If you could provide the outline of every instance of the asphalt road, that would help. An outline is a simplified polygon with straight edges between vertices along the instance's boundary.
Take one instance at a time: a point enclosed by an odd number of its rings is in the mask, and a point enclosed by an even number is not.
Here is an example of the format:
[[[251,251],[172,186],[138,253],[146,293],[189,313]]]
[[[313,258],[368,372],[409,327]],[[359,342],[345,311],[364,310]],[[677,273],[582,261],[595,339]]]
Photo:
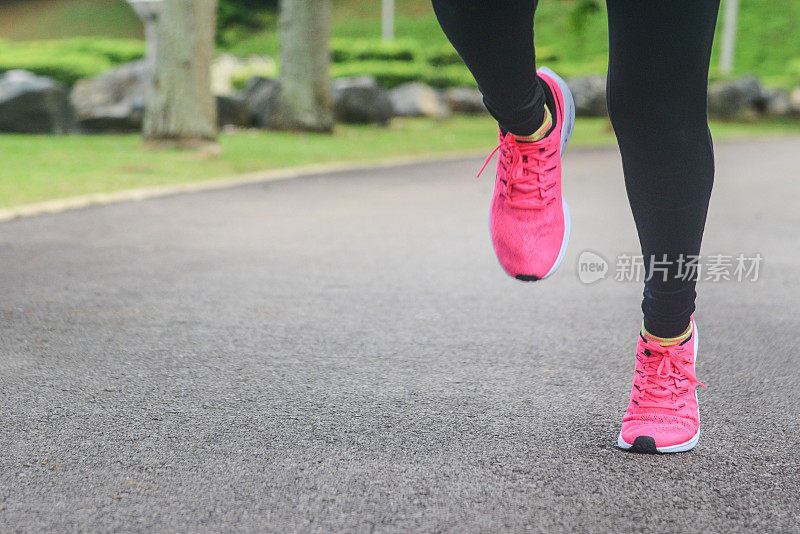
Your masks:
[[[717,143],[718,171],[704,253],[763,255],[757,282],[701,282],[698,317],[700,337],[699,378],[710,386],[700,393],[704,435],[694,452],[669,457],[621,453],[614,445],[629,390],[639,316],[639,284],[606,279],[587,286],[577,279],[577,257],[587,248],[609,259],[638,252],[616,150],[575,151],[567,155],[565,191],[573,213],[573,240],[561,271],[543,283],[525,285],[504,275],[494,260],[486,224],[492,177],[473,178],[481,161],[470,159],[328,175],[93,208],[1,223],[0,235],[0,531],[523,531],[800,531],[800,383],[798,367],[800,139]]]

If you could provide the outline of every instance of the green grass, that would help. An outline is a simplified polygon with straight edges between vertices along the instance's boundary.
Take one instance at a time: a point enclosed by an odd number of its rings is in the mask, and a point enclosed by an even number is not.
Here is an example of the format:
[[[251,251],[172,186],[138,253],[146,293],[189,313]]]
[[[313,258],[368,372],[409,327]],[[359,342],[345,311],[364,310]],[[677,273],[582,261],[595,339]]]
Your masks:
[[[90,193],[107,192],[149,186],[193,182],[264,170],[316,163],[369,161],[403,156],[470,151],[489,151],[496,141],[495,125],[489,117],[458,116],[441,122],[424,119],[395,120],[388,129],[369,126],[338,126],[335,135],[295,134],[274,132],[250,131],[221,136],[222,155],[211,157],[188,151],[143,149],[141,137],[134,135],[112,136],[37,136],[5,135],[0,138],[4,162],[0,169],[0,208]],[[758,135],[800,135],[800,123],[795,121],[748,124],[715,123],[711,128],[717,138],[744,137]],[[577,124],[571,146],[597,146],[614,144],[614,137],[606,119],[580,119]]]

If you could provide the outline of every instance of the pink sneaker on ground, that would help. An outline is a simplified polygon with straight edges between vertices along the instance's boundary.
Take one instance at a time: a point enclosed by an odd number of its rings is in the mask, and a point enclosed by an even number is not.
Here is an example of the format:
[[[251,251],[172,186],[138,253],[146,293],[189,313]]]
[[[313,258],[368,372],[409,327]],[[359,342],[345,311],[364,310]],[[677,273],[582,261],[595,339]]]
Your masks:
[[[695,368],[697,349],[697,330],[692,318],[693,331],[690,338],[680,345],[664,347],[646,339],[640,334],[637,349],[634,379],[629,403],[618,439],[618,447],[629,451],[645,453],[669,453],[689,451],[696,445],[700,434],[698,401],[696,391],[698,385],[707,387],[696,379]]]
[[[497,177],[490,213],[490,232],[497,257],[501,265],[509,275],[523,281],[534,281],[546,278],[556,271],[564,256],[570,232],[570,221],[568,207],[562,196],[561,181],[561,156],[571,137],[575,119],[575,107],[573,98],[565,82],[548,68],[541,68],[536,72],[548,86],[554,98],[556,110],[551,110],[557,125],[546,138],[536,142],[517,142],[512,134],[500,135],[500,143],[487,160],[484,169],[494,154],[498,153]]]

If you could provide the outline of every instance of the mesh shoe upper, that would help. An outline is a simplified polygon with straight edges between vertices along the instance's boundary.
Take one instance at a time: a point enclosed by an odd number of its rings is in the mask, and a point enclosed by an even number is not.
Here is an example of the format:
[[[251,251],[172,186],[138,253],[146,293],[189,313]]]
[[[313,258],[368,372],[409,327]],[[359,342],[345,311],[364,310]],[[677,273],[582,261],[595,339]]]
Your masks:
[[[637,347],[635,370],[629,405],[623,419],[621,438],[630,445],[640,436],[648,436],[653,438],[657,447],[669,447],[684,443],[692,439],[699,431],[699,411],[696,393],[697,385],[705,387],[695,376],[696,331],[682,345],[663,347],[640,336]]]
[[[490,229],[493,243],[499,262],[511,276],[539,279],[549,274],[556,264],[566,243],[567,230],[561,188],[562,129],[565,122],[562,90],[558,83],[544,73],[538,73],[553,94],[556,110],[552,110],[557,124],[545,139],[534,142],[518,142],[512,134],[500,135],[500,143],[490,156],[498,154],[497,175],[490,213]]]

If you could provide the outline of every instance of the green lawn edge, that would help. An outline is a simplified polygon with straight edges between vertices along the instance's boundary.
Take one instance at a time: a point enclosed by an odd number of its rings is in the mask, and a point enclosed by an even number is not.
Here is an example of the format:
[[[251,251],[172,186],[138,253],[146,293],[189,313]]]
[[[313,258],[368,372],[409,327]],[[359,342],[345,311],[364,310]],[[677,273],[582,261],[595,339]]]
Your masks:
[[[0,209],[96,193],[107,193],[146,187],[194,183],[264,171],[330,163],[360,163],[410,157],[488,151],[497,143],[496,124],[488,116],[456,116],[442,121],[427,119],[395,119],[389,127],[338,125],[333,135],[256,131],[242,131],[220,135],[221,154],[170,149],[147,150],[138,135],[51,136],[1,135],[0,140],[3,164],[0,168]],[[724,139],[778,135],[800,135],[800,121],[768,121],[749,124],[712,122],[712,131],[716,139]],[[608,119],[580,118],[574,131],[571,147],[613,146],[615,141]]]

